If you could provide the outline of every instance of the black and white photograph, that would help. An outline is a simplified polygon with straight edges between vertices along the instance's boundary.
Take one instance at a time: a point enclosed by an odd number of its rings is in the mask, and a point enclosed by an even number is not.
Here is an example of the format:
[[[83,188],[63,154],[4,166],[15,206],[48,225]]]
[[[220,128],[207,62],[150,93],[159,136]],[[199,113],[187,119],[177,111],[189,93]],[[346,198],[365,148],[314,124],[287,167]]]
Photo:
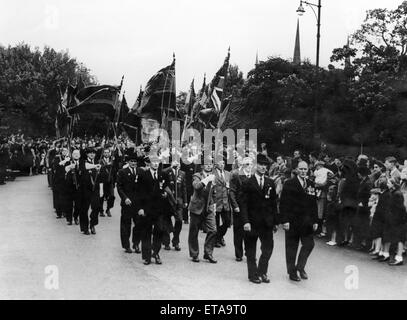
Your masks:
[[[405,300],[407,293],[407,1],[399,0],[148,0],[72,0],[0,1],[0,300],[96,300],[157,301],[149,315],[182,317],[245,316],[255,310],[250,302],[287,301]]]

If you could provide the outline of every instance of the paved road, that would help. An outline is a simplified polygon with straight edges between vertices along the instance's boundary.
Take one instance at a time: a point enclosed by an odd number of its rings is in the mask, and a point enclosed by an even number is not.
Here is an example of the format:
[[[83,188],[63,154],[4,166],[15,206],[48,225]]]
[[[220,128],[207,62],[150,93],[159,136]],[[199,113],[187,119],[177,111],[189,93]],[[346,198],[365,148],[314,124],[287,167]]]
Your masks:
[[[45,176],[19,178],[14,182],[0,187],[0,299],[7,299],[211,299],[216,300],[237,299],[405,299],[407,295],[407,266],[392,268],[386,265],[371,261],[367,255],[347,249],[331,248],[319,240],[307,266],[310,280],[294,283],[288,281],[285,270],[283,231],[277,232],[274,252],[270,262],[271,284],[256,285],[247,281],[247,270],[245,262],[235,262],[234,258],[231,229],[226,238],[227,247],[214,250],[219,263],[214,265],[202,261],[198,264],[190,262],[187,250],[187,226],[182,230],[182,252],[162,251],[163,265],[142,265],[141,255],[124,253],[121,248],[119,236],[119,206],[114,207],[112,218],[100,218],[97,235],[87,236],[80,234],[78,226],[67,226],[64,220],[56,220],[52,209],[51,192],[47,186]],[[47,266],[57,266],[59,289],[46,289],[47,276],[56,269],[47,270]],[[345,283],[357,285],[356,291],[347,289]],[[348,267],[352,271],[352,280],[344,270]],[[358,282],[353,281],[356,269],[358,273]],[[204,233],[199,239],[203,243]]]

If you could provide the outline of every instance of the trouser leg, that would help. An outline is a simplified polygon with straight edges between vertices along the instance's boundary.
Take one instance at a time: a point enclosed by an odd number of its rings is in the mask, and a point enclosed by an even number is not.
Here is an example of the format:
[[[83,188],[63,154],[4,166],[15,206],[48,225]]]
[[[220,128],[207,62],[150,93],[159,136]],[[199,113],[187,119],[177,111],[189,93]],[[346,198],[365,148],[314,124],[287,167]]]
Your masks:
[[[287,268],[287,272],[288,274],[292,274],[296,272],[296,258],[298,249],[299,241],[299,236],[294,232],[290,231],[286,231],[285,236],[286,261]]]
[[[201,216],[193,213],[190,213],[189,231],[188,238],[189,251],[190,257],[198,257],[199,255],[199,243],[198,241],[199,227],[201,223]]]
[[[222,220],[222,225],[216,230],[218,230],[217,235],[218,241],[219,241],[224,237],[227,232],[227,230],[230,226],[231,224],[231,220],[230,211],[228,211],[222,210],[219,214]]]
[[[243,228],[239,214],[234,214],[233,231],[234,244],[235,252],[235,257],[238,258],[242,258],[243,256],[243,246],[244,232]]]
[[[123,206],[121,210],[120,227],[120,233],[122,248],[126,249],[130,247],[130,243],[129,238],[130,240],[131,230],[132,216],[131,211],[127,208],[123,208]]]
[[[301,236],[301,242],[302,246],[298,257],[297,268],[299,270],[304,270],[308,259],[310,255],[313,250],[315,244],[313,235],[309,235],[307,236]]]
[[[251,279],[258,277],[258,272],[256,258],[256,254],[257,240],[258,236],[256,233],[252,231],[253,232],[245,232],[244,234],[245,252],[247,262],[248,272],[248,278]]]
[[[152,227],[153,229],[152,221],[149,221],[149,218],[144,218],[142,229],[142,257],[143,260],[149,260],[151,259],[152,241],[151,243],[152,233]]]
[[[262,275],[267,275],[269,262],[270,259],[273,251],[274,245],[273,234],[273,230],[267,229],[266,230],[262,230],[259,232],[259,236],[261,243],[261,255],[259,261],[258,270],[261,276]]]
[[[212,255],[213,254],[213,250],[217,237],[216,221],[215,214],[213,213],[209,213],[205,218],[205,225],[204,227],[207,232],[207,233],[204,246],[204,253],[208,255]]]
[[[177,208],[174,218],[175,219],[173,236],[172,243],[174,246],[179,245],[180,241],[180,234],[182,229],[183,219],[183,210],[182,206],[181,206]]]

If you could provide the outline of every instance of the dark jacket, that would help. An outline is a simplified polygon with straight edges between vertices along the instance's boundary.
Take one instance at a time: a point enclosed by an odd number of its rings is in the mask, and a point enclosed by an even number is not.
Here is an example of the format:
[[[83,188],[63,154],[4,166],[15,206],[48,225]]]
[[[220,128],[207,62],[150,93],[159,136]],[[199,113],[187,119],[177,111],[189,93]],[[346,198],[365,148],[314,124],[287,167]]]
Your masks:
[[[134,169],[134,175],[129,168],[125,168],[118,171],[117,178],[117,190],[119,195],[121,199],[121,207],[127,207],[124,200],[129,199],[132,203],[131,207],[137,211],[138,211],[140,204],[139,195],[139,191],[138,193],[139,187],[138,178],[140,174],[141,169],[137,168]]]
[[[285,181],[283,188],[280,202],[281,224],[290,223],[290,231],[298,233],[302,235],[308,235],[313,233],[313,225],[318,223],[318,219],[317,200],[314,183],[308,179],[306,179],[307,187],[305,191],[300,182],[297,177]]]
[[[277,217],[277,207],[275,186],[272,180],[266,177],[264,179],[263,190],[260,187],[254,174],[253,176],[242,185],[242,197],[240,201],[241,205],[241,216],[243,225],[249,223],[254,229],[265,228],[263,227],[272,228],[278,224]]]

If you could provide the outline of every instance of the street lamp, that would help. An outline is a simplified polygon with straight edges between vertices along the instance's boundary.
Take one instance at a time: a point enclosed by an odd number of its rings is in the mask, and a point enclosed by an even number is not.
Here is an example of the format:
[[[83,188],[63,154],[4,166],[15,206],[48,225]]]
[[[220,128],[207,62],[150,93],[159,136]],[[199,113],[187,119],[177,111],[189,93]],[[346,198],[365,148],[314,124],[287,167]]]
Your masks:
[[[318,0],[318,4],[311,3],[306,1],[300,0],[300,4],[296,12],[301,16],[305,13],[305,10],[303,4],[308,5],[312,10],[314,14],[317,21],[317,39],[316,58],[316,62],[317,84],[317,89],[315,93],[315,99],[314,116],[313,123],[314,121],[313,128],[314,138],[318,140],[320,138],[318,124],[319,100],[319,72],[320,50],[320,38],[321,16],[321,0]],[[316,13],[315,8],[318,8]]]
[[[318,70],[319,66],[320,46],[320,37],[321,17],[321,0],[318,0],[318,4],[310,3],[306,1],[300,0],[300,5],[297,10],[298,15],[301,16],[306,12],[304,8],[303,4],[308,5],[313,11],[317,21],[317,45],[316,60],[316,65]],[[317,8],[318,12],[319,13],[316,12],[314,8]]]

